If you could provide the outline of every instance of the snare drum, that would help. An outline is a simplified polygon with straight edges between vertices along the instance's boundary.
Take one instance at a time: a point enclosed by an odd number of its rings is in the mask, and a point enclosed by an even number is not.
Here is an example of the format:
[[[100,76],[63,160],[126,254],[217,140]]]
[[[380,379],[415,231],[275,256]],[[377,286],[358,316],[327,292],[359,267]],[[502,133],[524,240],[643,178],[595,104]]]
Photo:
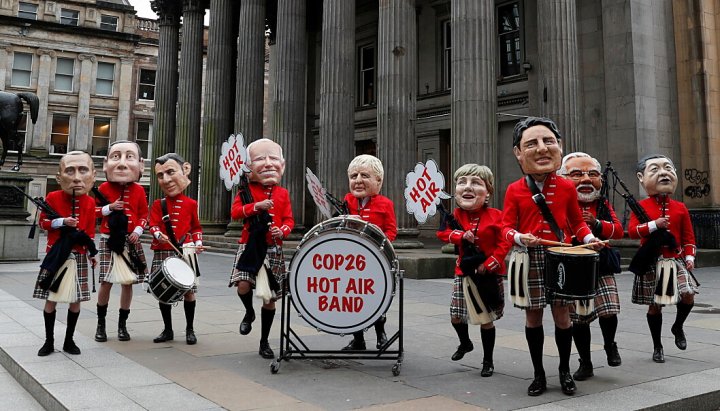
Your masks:
[[[584,248],[552,247],[547,249],[545,257],[545,288],[557,297],[574,300],[586,300],[593,299],[596,293],[599,264],[599,254],[592,250]]]
[[[191,289],[195,281],[195,274],[193,270],[183,259],[176,257],[169,257],[164,260],[159,268],[150,275],[149,282],[149,291],[159,302],[167,304],[172,304],[182,299],[186,292]]]
[[[290,262],[288,282],[292,302],[297,312],[312,326],[322,331],[334,334],[349,334],[370,327],[388,310],[394,296],[399,265],[393,246],[378,226],[346,215],[326,220],[312,228],[303,238]]]

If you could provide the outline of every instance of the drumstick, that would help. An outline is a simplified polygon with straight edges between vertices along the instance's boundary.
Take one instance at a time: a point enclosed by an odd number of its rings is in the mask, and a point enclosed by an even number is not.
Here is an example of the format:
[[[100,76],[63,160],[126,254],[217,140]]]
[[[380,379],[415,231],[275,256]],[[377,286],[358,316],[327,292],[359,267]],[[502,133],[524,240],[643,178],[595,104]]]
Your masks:
[[[203,245],[199,246],[195,245],[184,245],[183,248],[199,248],[208,249],[212,248],[211,246],[207,246]]]
[[[569,247],[573,245],[567,243],[554,241],[550,240],[540,239],[540,245],[553,246],[558,246]]]
[[[571,249],[582,248],[590,247],[597,243],[596,241],[595,243],[591,243],[583,244],[575,246],[568,247],[567,249]],[[600,243],[604,245],[607,245],[609,242],[609,240],[603,240],[598,243]]]

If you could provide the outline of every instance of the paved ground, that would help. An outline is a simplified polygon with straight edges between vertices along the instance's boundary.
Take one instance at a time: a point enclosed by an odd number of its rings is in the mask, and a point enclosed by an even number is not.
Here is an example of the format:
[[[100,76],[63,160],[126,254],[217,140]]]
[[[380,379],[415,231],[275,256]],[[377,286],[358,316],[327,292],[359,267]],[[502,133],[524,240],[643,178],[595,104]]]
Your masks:
[[[578,392],[573,398],[561,394],[557,380],[557,354],[554,343],[552,322],[546,313],[545,367],[548,373],[549,391],[540,397],[528,397],[525,392],[533,374],[524,336],[524,317],[521,311],[509,306],[503,319],[497,322],[496,371],[492,378],[480,378],[482,355],[478,327],[470,328],[476,350],[457,363],[449,359],[457,344],[448,313],[451,279],[418,280],[404,279],[404,361],[399,376],[392,376],[393,360],[297,359],[282,362],[278,374],[270,373],[269,361],[258,356],[259,320],[250,336],[239,336],[237,327],[245,311],[232,289],[226,287],[232,255],[207,253],[201,257],[202,272],[195,327],[199,342],[193,347],[184,343],[184,319],[181,305],[173,310],[176,341],[153,345],[152,340],[163,328],[156,300],[136,285],[128,327],[133,339],[129,342],[117,342],[116,331],[119,290],[114,288],[108,316],[109,342],[94,343],[96,293],[92,301],[83,304],[76,341],[84,353],[78,357],[59,352],[44,358],[35,356],[43,337],[41,301],[30,298],[39,263],[0,264],[0,361],[10,373],[0,372],[0,394],[13,393],[10,405],[4,400],[0,408],[37,409],[40,405],[10,380],[12,376],[46,408],[63,407],[70,409],[234,409],[433,409],[679,409],[718,409],[720,405],[720,268],[700,268],[695,273],[702,285],[695,309],[686,324],[689,348],[682,352],[675,347],[669,330],[675,309],[667,309],[663,326],[666,364],[651,362],[652,344],[646,327],[645,308],[629,303],[632,273],[618,275],[622,304],[617,340],[624,363],[620,368],[606,366],[600,330],[593,324],[593,357],[596,377],[578,384]],[[320,333],[305,325],[292,310],[293,330],[313,349],[341,348],[349,338]],[[388,332],[397,330],[400,298],[395,298],[388,314]],[[59,306],[56,341],[63,341],[66,307]],[[278,353],[280,322],[278,315],[270,343]],[[577,366],[577,355],[573,352],[571,367]],[[375,339],[372,331],[367,340]]]

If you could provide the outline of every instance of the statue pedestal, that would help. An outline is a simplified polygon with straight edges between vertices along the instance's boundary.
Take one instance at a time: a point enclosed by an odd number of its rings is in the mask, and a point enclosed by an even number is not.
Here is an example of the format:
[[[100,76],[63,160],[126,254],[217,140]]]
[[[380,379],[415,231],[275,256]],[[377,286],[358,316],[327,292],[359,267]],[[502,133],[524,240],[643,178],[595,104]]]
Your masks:
[[[40,232],[36,230],[34,238],[28,238],[29,231],[35,223],[27,220],[30,215],[27,211],[27,198],[11,186],[16,186],[26,193],[29,182],[33,180],[29,175],[21,173],[0,171],[0,261],[33,261],[38,260],[38,248]]]

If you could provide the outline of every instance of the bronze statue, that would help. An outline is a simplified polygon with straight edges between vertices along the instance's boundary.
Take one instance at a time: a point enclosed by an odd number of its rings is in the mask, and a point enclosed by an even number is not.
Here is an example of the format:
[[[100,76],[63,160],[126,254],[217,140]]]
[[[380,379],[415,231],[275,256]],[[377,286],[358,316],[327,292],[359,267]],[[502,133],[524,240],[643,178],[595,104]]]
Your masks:
[[[18,153],[18,161],[11,171],[19,171],[22,164],[22,154],[25,139],[18,135],[18,124],[23,115],[24,107],[21,99],[28,103],[30,107],[30,113],[33,124],[37,121],[39,105],[39,99],[35,94],[23,92],[17,94],[0,91],[0,138],[2,141],[3,151],[0,160],[0,167],[4,164],[11,142],[15,143],[14,145]]]

